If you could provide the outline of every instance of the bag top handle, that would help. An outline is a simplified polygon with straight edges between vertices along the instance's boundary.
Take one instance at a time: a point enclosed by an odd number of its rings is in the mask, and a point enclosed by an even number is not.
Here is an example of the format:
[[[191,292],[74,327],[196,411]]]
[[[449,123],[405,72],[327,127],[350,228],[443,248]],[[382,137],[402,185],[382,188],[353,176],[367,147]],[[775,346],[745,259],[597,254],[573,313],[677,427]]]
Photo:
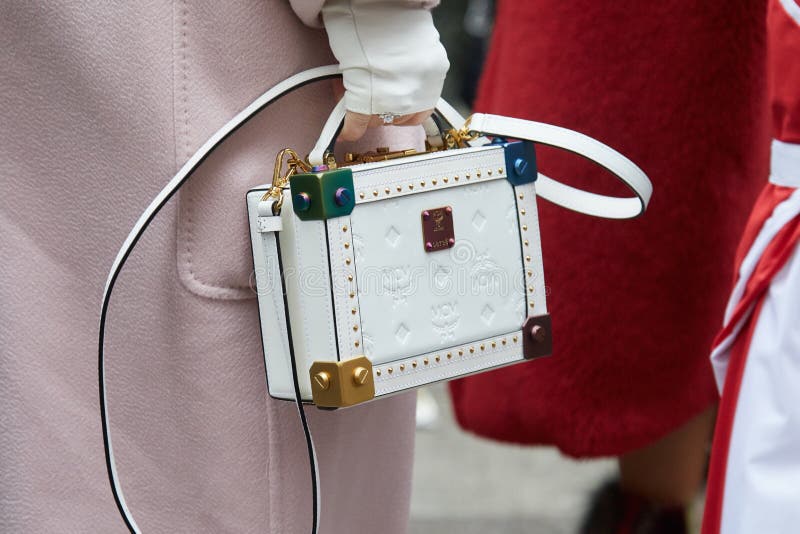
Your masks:
[[[611,172],[634,192],[635,197],[612,197],[589,192],[559,182],[540,173],[536,183],[536,194],[567,209],[593,216],[612,219],[634,218],[644,213],[652,194],[652,184],[644,172],[628,158],[610,147],[586,135],[564,128],[543,123],[488,114],[476,113],[466,120],[445,100],[440,98],[435,109],[454,128],[465,128],[478,134],[504,137],[530,141],[566,150],[586,158]],[[319,139],[310,154],[308,162],[312,165],[324,164],[324,155],[338,132],[346,113],[344,101],[340,100],[326,121]],[[477,139],[471,144],[481,144],[481,139]]]

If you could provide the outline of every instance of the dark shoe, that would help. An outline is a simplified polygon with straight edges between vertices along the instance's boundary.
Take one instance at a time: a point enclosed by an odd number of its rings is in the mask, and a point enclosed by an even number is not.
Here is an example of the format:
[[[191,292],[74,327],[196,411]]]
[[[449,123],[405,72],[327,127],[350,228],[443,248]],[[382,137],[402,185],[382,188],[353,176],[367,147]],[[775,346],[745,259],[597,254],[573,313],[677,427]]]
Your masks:
[[[626,493],[622,491],[617,481],[612,481],[603,485],[592,498],[589,511],[579,531],[580,534],[687,534],[688,526],[685,508],[678,506],[672,507],[658,506],[638,496]]]

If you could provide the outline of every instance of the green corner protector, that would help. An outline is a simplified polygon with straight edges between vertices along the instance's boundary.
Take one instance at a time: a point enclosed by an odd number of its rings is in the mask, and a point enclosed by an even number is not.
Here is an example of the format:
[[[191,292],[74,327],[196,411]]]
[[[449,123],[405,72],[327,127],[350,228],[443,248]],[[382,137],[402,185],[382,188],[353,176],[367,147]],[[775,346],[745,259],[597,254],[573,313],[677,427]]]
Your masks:
[[[316,173],[298,174],[290,178],[290,187],[293,210],[300,220],[324,220],[351,214],[355,204],[355,193],[351,169],[344,168]]]

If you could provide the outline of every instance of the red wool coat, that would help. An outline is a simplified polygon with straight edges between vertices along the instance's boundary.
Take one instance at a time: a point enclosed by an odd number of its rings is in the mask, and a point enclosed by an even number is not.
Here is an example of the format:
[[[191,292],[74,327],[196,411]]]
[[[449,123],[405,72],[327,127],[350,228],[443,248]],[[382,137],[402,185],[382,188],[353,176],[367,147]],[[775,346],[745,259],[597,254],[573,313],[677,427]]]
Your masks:
[[[479,92],[478,110],[547,122],[582,131],[623,152],[646,171],[654,183],[654,197],[645,217],[630,221],[608,221],[573,213],[541,201],[539,205],[549,309],[553,320],[554,356],[459,381],[451,386],[457,418],[465,429],[500,440],[528,444],[555,444],[568,454],[579,456],[618,454],[643,446],[669,432],[716,401],[717,395],[706,354],[718,329],[731,282],[733,254],[751,206],[767,174],[768,139],[764,71],[764,1],[699,3],[686,0],[616,4],[606,2],[543,0],[522,2],[500,1],[490,54]],[[536,149],[543,173],[602,193],[622,192],[605,173],[574,156]]]

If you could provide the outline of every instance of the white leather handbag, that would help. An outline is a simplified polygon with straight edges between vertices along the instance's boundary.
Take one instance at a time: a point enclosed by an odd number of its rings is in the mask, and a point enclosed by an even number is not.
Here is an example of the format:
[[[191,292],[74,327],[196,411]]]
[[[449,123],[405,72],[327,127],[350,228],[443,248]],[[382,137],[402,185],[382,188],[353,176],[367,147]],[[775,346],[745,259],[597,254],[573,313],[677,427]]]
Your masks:
[[[440,99],[436,120],[426,125],[426,152],[377,150],[367,154],[350,154],[337,161],[330,148],[344,117],[343,102],[337,106],[307,160],[288,148],[278,155],[273,182],[246,192],[268,391],[273,398],[296,402],[306,436],[314,486],[314,531],[318,522],[317,472],[313,443],[302,406],[306,403],[329,409],[348,407],[425,385],[550,355],[553,335],[547,308],[537,210],[537,197],[592,216],[621,219],[639,216],[646,209],[652,190],[648,177],[631,161],[602,143],[576,132],[546,124],[480,113],[466,121],[450,106]],[[220,143],[266,106],[288,92],[307,83],[339,75],[336,65],[308,70],[279,83],[235,117],[200,148],[145,210],[120,250],[108,277],[102,306],[99,351],[101,406],[109,475],[117,505],[131,531],[139,531],[125,503],[115,469],[105,398],[103,341],[106,312],[116,277],[133,247],[158,211]],[[606,168],[628,186],[636,196],[622,198],[602,196],[567,186],[536,172],[535,143],[571,151]]]

